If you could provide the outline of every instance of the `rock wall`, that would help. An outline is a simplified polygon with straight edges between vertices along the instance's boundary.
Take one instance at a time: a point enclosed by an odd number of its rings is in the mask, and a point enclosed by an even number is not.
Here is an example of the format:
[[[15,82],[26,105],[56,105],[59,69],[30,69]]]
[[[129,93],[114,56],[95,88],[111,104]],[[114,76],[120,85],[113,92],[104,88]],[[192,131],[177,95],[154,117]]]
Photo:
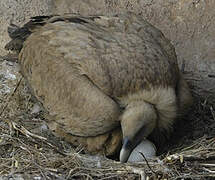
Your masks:
[[[2,48],[9,39],[7,35],[7,26],[10,21],[19,25],[22,24],[28,20],[30,16],[49,14],[58,14],[71,12],[85,14],[109,14],[118,13],[129,10],[139,14],[146,18],[150,22],[157,27],[171,40],[175,47],[179,62],[188,80],[193,88],[194,93],[208,98],[213,102],[215,102],[215,35],[215,1],[213,0],[148,0],[71,0],[2,0],[0,3],[0,56],[6,53]]]

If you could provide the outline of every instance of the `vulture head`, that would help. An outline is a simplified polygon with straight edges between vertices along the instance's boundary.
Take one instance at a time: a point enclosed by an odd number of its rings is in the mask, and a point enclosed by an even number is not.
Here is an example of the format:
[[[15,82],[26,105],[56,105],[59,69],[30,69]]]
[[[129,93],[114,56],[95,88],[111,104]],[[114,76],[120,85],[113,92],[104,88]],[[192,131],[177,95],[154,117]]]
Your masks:
[[[120,153],[120,161],[122,162],[126,162],[129,157],[129,156],[132,151],[143,139],[148,137],[148,135],[152,132],[156,125],[156,122],[157,116],[155,111],[153,105],[143,102],[135,102],[127,106],[126,109],[121,118],[121,125],[123,136],[123,144]]]

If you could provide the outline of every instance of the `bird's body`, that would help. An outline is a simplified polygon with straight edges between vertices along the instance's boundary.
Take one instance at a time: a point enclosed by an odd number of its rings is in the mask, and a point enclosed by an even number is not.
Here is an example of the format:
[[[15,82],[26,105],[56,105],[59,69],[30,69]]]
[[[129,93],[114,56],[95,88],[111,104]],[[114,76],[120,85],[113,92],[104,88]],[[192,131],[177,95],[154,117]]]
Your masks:
[[[181,104],[188,106],[192,100],[186,83],[183,79],[178,67],[177,60],[174,48],[161,32],[140,17],[133,14],[127,14],[113,17],[97,16],[92,16],[84,17],[76,15],[57,16],[49,17],[41,17],[32,21],[25,27],[32,33],[25,41],[19,56],[22,72],[32,88],[33,93],[48,111],[52,117],[49,125],[53,130],[60,129],[65,133],[82,138],[92,138],[105,135],[107,140],[110,134],[118,129],[116,133],[118,137],[114,145],[118,147],[122,140],[120,128],[120,123],[122,127],[123,136],[134,138],[141,128],[143,124],[138,119],[153,119],[151,124],[143,130],[147,133],[143,136],[147,136],[156,128],[163,130],[170,130],[175,118],[182,108]],[[102,149],[104,145],[96,149]]]

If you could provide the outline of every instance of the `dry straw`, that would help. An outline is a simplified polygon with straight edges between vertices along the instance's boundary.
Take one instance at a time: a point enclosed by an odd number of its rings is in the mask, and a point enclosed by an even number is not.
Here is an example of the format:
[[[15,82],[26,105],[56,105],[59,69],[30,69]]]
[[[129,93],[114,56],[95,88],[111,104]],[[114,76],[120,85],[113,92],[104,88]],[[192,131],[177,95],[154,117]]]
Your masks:
[[[11,95],[7,99],[0,113],[0,176],[2,179],[11,177],[15,178],[31,179],[35,178],[42,179],[103,179],[184,179],[188,178],[197,179],[203,179],[207,177],[215,177],[215,137],[204,136],[191,141],[187,144],[179,143],[178,148],[173,148],[166,152],[156,159],[149,160],[136,164],[123,164],[113,160],[100,156],[92,156],[81,153],[81,148],[74,149],[72,146],[54,137],[47,133],[34,133],[35,130],[44,122],[41,114],[33,115],[28,110],[32,108],[32,103],[28,93],[22,92],[25,85],[22,78],[21,78]],[[189,117],[190,122],[198,123],[203,118],[207,121],[214,121],[214,112],[212,107],[206,102],[196,98],[196,106]],[[13,102],[18,100],[25,103]],[[16,112],[16,106],[20,106]]]

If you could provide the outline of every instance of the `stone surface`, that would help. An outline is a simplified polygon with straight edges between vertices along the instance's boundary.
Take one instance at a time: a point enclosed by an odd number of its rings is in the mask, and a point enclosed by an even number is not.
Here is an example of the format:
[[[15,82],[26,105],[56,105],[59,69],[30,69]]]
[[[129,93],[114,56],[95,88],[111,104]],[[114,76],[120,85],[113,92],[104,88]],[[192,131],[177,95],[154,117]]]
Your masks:
[[[21,76],[19,72],[19,66],[15,63],[5,61],[0,59],[0,107],[1,111],[0,112],[2,111],[6,104],[9,100],[10,95],[11,95],[16,87],[16,86],[19,81],[21,77]]]

